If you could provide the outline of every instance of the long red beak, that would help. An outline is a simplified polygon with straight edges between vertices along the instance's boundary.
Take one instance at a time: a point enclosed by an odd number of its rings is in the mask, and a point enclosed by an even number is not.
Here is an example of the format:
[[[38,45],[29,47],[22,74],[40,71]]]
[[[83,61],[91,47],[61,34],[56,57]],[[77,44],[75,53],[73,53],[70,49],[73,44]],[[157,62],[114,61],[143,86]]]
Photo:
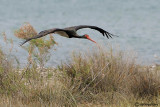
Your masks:
[[[87,37],[87,39],[95,43],[97,43],[89,37]]]

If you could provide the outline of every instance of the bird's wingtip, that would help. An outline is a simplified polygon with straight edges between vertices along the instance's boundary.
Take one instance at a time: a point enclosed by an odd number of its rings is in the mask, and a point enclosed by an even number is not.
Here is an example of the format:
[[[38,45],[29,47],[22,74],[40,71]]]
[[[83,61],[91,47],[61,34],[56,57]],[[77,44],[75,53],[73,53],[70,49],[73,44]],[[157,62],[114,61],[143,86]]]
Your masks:
[[[112,36],[119,37],[118,35],[113,35],[112,33]]]
[[[24,41],[20,43],[19,46],[21,46],[27,42],[25,41]]]
[[[20,43],[19,46],[22,46],[23,44],[24,43]]]

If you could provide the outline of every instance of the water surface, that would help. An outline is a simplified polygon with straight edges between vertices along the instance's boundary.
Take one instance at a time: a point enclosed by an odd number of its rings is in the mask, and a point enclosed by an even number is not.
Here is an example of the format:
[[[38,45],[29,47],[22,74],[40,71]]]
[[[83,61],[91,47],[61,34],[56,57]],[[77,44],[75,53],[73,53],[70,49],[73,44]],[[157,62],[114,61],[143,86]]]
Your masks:
[[[25,64],[27,55],[26,51],[18,46],[21,40],[13,36],[15,30],[19,28],[24,22],[28,22],[34,26],[38,32],[39,31],[56,27],[65,27],[85,24],[91,25],[95,25],[101,27],[114,34],[119,35],[119,38],[115,38],[111,40],[106,39],[98,32],[88,29],[82,30],[77,33],[82,34],[87,33],[96,41],[100,44],[104,44],[106,48],[108,43],[113,45],[117,45],[122,49],[120,50],[130,49],[134,50],[137,54],[140,63],[147,64],[160,63],[160,60],[156,60],[158,59],[153,57],[155,56],[153,55],[160,56],[160,48],[159,44],[160,40],[160,16],[159,12],[160,8],[160,1],[156,0],[121,0],[117,1],[109,0],[0,0],[0,15],[1,13],[0,22],[0,33],[5,31],[8,36],[8,38],[12,38],[15,45],[14,53],[20,60],[22,64]],[[69,39],[55,35],[55,39],[59,44],[56,51],[51,51],[52,56],[50,62],[49,60],[49,65],[57,64],[61,62],[61,60],[68,59],[73,51],[74,50],[79,51],[83,51],[94,48],[95,44],[89,41],[80,39]],[[1,47],[7,47],[1,37],[0,41]]]

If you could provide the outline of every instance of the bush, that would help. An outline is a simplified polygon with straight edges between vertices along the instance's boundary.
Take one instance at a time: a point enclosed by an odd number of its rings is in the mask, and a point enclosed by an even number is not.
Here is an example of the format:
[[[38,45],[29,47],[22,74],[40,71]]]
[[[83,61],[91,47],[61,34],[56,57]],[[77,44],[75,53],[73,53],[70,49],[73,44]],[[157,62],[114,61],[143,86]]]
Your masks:
[[[48,36],[51,37],[47,40],[44,38],[35,39],[34,41],[34,39],[30,41],[28,46],[24,47],[24,49],[26,49],[29,55],[28,58],[28,62],[31,63],[38,63],[35,65],[39,65],[41,69],[45,66],[46,62],[50,59],[50,55],[49,51],[52,47],[53,48],[54,45],[57,44],[54,40],[53,36],[52,35]],[[37,35],[37,31],[35,30],[31,24],[27,23],[26,23],[21,27],[19,28],[21,29],[16,30],[14,34],[15,34],[16,37],[23,39],[27,39]]]

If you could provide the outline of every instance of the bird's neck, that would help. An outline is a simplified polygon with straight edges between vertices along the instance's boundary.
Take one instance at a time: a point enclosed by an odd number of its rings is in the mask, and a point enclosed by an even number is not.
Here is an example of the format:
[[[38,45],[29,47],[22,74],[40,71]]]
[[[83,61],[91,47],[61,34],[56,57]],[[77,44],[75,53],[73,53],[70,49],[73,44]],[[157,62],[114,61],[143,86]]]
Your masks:
[[[78,35],[74,35],[76,36],[73,36],[73,38],[84,38],[83,34],[82,36]]]

